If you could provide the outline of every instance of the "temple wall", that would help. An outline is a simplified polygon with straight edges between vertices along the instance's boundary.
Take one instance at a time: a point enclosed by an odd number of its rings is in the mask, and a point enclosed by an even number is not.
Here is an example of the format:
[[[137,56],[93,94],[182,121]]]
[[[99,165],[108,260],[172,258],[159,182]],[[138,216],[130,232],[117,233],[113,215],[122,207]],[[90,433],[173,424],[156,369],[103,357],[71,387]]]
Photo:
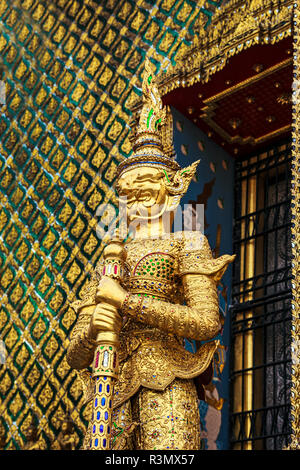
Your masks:
[[[69,414],[75,425],[76,446],[80,446],[87,422],[87,412],[83,403],[80,380],[65,362],[65,353],[76,318],[69,305],[79,294],[102,251],[102,244],[96,233],[98,220],[95,214],[100,204],[117,205],[113,186],[117,163],[130,154],[129,135],[130,106],[141,96],[141,75],[146,54],[158,70],[164,70],[170,62],[174,63],[189,45],[188,34],[193,35],[193,23],[200,17],[207,27],[215,7],[189,0],[127,1],[109,0],[100,2],[77,0],[0,0],[0,54],[1,58],[0,117],[0,189],[1,193],[0,230],[1,305],[0,316],[1,359],[0,370],[0,425],[4,430],[6,449],[21,449],[26,441],[26,429],[34,417],[38,426],[42,448],[52,447],[60,430],[61,420]]]

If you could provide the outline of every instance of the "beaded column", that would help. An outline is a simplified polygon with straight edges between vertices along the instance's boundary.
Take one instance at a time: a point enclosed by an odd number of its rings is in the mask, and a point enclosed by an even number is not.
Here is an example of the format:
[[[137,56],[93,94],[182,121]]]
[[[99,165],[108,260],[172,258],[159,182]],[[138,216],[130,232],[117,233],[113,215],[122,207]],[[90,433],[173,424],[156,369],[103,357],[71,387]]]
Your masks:
[[[93,362],[94,396],[91,431],[90,450],[111,450],[112,409],[112,404],[114,383],[118,376],[119,365],[118,358],[118,351],[119,343],[117,335],[113,332],[106,335],[107,339],[103,340],[104,334],[100,334],[100,340],[98,339]],[[126,257],[126,251],[122,243],[118,240],[112,240],[110,244],[105,248],[103,254],[104,260],[103,275],[109,276],[119,281],[122,280],[124,272],[124,264]],[[107,308],[115,309],[114,307],[107,305]]]

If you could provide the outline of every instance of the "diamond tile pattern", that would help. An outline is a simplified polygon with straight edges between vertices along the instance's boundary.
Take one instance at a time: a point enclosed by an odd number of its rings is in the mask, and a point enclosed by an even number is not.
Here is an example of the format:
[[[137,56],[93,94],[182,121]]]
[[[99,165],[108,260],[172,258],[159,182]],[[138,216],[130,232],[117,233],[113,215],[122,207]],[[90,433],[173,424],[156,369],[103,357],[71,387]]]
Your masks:
[[[87,410],[83,405],[80,379],[65,361],[65,353],[76,318],[69,305],[80,293],[102,250],[102,245],[96,234],[96,209],[102,203],[117,204],[112,187],[118,162],[130,154],[129,125],[130,107],[140,96],[144,58],[148,55],[158,71],[167,67],[189,44],[186,38],[200,14],[211,18],[201,3],[189,0],[107,0],[103,1],[81,0],[0,0],[0,56],[7,101],[0,108],[0,187],[1,201],[0,214],[1,274],[0,339],[4,342],[7,354],[6,362],[0,365],[0,427],[4,429],[7,449],[22,449],[26,442],[26,429],[34,417],[38,420],[39,439],[45,449],[52,448],[60,429],[60,419],[69,414],[75,425],[76,447],[80,447],[87,423]]]

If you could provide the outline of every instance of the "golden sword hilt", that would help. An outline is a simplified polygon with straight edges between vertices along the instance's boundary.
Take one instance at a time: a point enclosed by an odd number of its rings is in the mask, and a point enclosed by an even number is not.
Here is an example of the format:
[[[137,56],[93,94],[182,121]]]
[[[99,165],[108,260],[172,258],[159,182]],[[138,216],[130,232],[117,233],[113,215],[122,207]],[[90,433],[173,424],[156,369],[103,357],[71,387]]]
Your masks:
[[[113,413],[112,404],[114,383],[118,376],[119,368],[118,356],[119,340],[119,335],[115,332],[100,332],[97,336],[97,346],[94,355],[93,367],[94,389],[94,394],[90,447],[91,450],[107,450],[111,449],[112,414]],[[120,282],[121,282],[124,276],[124,269],[127,252],[126,251],[123,242],[115,238],[106,246],[103,252],[104,263],[102,275],[109,276]],[[117,309],[108,303],[106,307],[117,313]],[[96,306],[96,309],[101,307]]]

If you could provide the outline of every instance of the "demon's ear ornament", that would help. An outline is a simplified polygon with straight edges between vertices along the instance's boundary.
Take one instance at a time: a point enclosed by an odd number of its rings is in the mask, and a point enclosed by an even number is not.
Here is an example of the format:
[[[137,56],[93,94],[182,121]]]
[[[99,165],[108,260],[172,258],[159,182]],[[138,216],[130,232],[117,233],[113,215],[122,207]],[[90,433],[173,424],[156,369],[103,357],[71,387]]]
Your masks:
[[[200,161],[198,160],[194,162],[189,166],[184,168],[177,171],[171,179],[165,174],[166,178],[165,185],[170,195],[179,196],[183,196],[186,192],[194,175],[195,175],[196,169]]]

